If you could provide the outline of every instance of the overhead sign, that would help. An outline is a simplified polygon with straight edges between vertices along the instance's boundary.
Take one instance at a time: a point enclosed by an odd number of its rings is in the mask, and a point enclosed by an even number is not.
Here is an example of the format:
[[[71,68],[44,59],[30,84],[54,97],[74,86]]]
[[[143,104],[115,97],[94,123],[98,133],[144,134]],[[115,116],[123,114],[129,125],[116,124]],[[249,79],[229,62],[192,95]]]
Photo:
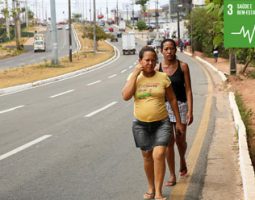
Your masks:
[[[224,0],[224,46],[227,48],[254,48],[255,46],[255,1],[253,0]]]

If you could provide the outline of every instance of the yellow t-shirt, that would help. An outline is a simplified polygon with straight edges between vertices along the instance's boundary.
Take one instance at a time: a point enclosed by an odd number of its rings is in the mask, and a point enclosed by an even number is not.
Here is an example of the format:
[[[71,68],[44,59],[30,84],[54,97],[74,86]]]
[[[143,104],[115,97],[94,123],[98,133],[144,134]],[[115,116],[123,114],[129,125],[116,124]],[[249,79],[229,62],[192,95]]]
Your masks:
[[[156,71],[155,75],[151,77],[145,77],[142,73],[138,76],[136,84],[136,91],[134,97],[134,114],[135,118],[141,121],[145,122],[149,122],[158,121],[164,119],[168,117],[168,115],[165,104],[165,90],[171,83],[171,82],[166,73],[164,73]]]

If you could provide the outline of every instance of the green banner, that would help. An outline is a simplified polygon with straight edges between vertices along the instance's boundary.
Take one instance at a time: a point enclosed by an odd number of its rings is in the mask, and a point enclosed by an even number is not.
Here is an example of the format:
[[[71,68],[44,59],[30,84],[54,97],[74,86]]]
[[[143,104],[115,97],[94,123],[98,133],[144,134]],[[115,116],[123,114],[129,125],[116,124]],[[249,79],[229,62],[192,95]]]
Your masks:
[[[224,0],[224,44],[225,48],[254,48],[255,46],[255,0]]]

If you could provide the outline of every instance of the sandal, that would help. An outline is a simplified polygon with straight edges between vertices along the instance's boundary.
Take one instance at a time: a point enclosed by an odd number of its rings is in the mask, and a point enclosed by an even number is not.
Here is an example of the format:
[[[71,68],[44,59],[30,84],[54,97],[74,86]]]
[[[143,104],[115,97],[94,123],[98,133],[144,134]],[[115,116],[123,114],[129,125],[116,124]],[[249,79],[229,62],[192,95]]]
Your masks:
[[[143,199],[146,200],[150,200],[154,199],[155,195],[155,193],[150,193],[146,192],[143,196]]]
[[[184,168],[180,170],[180,176],[183,177],[187,176],[188,172],[187,167],[186,165]]]
[[[167,181],[165,184],[165,186],[170,187],[176,185],[176,181]]]

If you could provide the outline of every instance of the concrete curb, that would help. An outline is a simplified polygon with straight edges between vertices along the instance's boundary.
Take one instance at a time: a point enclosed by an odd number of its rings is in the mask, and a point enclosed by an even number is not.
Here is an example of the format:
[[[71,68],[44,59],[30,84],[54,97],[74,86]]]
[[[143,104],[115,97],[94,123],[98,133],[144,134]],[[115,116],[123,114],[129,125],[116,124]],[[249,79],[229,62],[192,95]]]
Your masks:
[[[244,196],[244,200],[248,200],[255,199],[255,189],[254,191],[255,185],[255,179],[254,172],[250,157],[247,143],[247,139],[246,135],[247,135],[245,126],[241,118],[241,116],[237,105],[235,99],[234,93],[230,91],[229,96],[229,100],[233,115],[235,124],[235,127],[238,133],[239,154],[241,177],[242,177],[243,188]]]
[[[242,181],[243,187],[244,196],[244,200],[248,200],[255,199],[255,177],[253,168],[249,154],[249,152],[247,142],[247,135],[245,126],[241,118],[241,116],[237,105],[235,99],[234,93],[230,91],[229,96],[229,98],[230,106],[232,110],[235,126],[236,129],[238,133],[239,155],[239,159],[240,163],[239,163]],[[220,71],[211,64],[208,62],[197,56],[195,58],[205,64],[214,71],[217,72],[223,82],[225,82],[227,79],[224,73]],[[192,54],[185,52],[186,55],[192,56]]]
[[[77,44],[77,48],[73,53],[73,54],[79,51],[80,51],[81,47],[81,44],[77,34],[76,30],[73,25],[72,23],[72,29],[74,33],[74,37]]]
[[[107,41],[105,41],[109,44],[114,47],[114,56],[107,60],[101,63],[91,66],[87,68],[72,72],[62,75],[46,79],[37,81],[30,83],[14,86],[1,89],[0,90],[0,96],[3,95],[9,94],[22,91],[24,90],[31,89],[31,88],[59,81],[75,77],[76,76],[81,75],[91,70],[93,70],[101,67],[102,65],[109,64],[119,57],[120,54],[118,49]]]

